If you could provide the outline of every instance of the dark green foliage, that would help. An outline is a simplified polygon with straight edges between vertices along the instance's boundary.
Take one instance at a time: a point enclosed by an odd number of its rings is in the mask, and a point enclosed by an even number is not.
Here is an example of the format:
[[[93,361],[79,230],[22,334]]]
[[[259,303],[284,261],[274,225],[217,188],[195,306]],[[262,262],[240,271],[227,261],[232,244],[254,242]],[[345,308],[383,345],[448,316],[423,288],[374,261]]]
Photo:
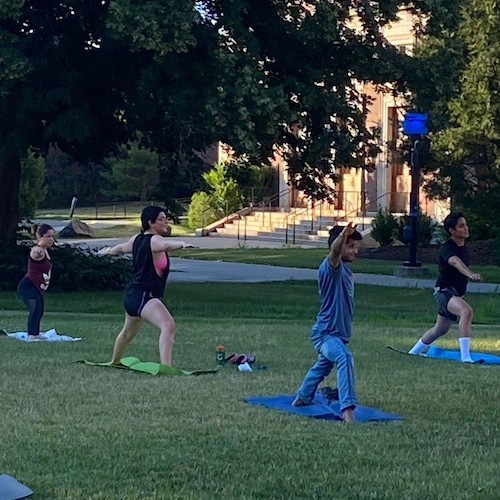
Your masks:
[[[429,245],[433,237],[434,233],[435,221],[430,216],[420,213],[418,217],[417,228],[417,244],[422,247],[425,247]],[[411,220],[409,215],[402,215],[397,218],[397,239],[405,244],[409,244],[405,237],[405,228],[411,226]]]
[[[497,212],[500,205],[500,154],[498,138],[500,131],[500,86],[498,55],[500,48],[500,19],[497,2],[493,0],[447,0],[433,3],[428,13],[429,20],[424,29],[425,36],[417,54],[419,63],[415,81],[415,104],[430,114],[430,125],[433,132],[431,151],[434,160],[429,164],[436,175],[425,187],[427,191],[442,198],[451,197],[453,210],[461,210],[478,230],[470,233],[483,233],[485,238],[494,237],[500,229]],[[430,2],[417,2],[417,8],[429,9]]]
[[[45,200],[40,207],[51,208],[69,208],[73,196],[77,196],[79,201],[79,205],[85,204],[92,205],[99,201],[99,190],[103,182],[100,175],[102,167],[100,164],[89,161],[85,161],[79,162],[66,153],[62,152],[60,148],[51,145],[45,158],[45,180],[48,188]]]
[[[55,144],[71,158],[79,172],[95,164],[141,132],[140,145],[153,148],[161,156],[160,191],[165,200],[175,198],[174,187],[188,185],[201,173],[195,154],[219,140],[231,146],[237,154],[246,154],[255,165],[267,162],[277,143],[288,158],[292,183],[319,198],[331,193],[325,181],[334,177],[334,167],[366,166],[377,152],[375,132],[367,128],[362,104],[366,101],[356,82],[393,83],[400,88],[403,57],[381,36],[381,27],[395,18],[399,2],[334,2],[327,0],[313,2],[263,1],[225,1],[157,0],[94,2],[75,0],[71,2],[3,0],[0,11],[0,232],[14,246],[17,219],[20,156],[29,146],[45,155],[50,144]],[[80,176],[81,184],[68,187],[68,196],[84,197],[80,192],[86,176]],[[357,29],[352,28],[352,14],[360,17]],[[300,120],[302,127],[299,135],[291,126]],[[95,171],[85,179],[96,180]]]
[[[123,289],[130,279],[131,275],[131,261],[127,259],[122,259],[110,257],[99,257],[92,251],[64,245],[59,247],[53,247],[50,251],[53,263],[52,276],[49,291],[92,291],[115,290]],[[24,243],[14,248],[4,246],[0,248],[0,260],[3,264],[0,268],[0,290],[15,290],[20,279],[25,275],[31,246]]]
[[[22,169],[19,199],[19,212],[21,217],[34,217],[36,210],[46,197],[47,191],[47,187],[45,184],[45,166],[42,157],[37,157],[29,150],[22,161]]]
[[[145,201],[153,198],[152,194],[159,182],[159,175],[160,159],[158,153],[145,148],[140,147],[137,142],[132,142],[121,148],[118,156],[112,157],[105,160],[106,165],[110,170],[101,173],[101,177],[106,181],[106,187],[101,189],[102,194],[109,200],[138,200]]]
[[[392,244],[396,237],[398,226],[396,218],[388,210],[379,209],[372,223],[372,237],[382,246],[388,246]]]
[[[464,214],[466,218],[470,231],[470,238],[474,241],[479,241],[491,239],[495,239],[499,233],[495,229],[497,226],[497,222],[496,217],[492,219],[486,216],[486,211],[481,214],[477,214],[474,210]]]

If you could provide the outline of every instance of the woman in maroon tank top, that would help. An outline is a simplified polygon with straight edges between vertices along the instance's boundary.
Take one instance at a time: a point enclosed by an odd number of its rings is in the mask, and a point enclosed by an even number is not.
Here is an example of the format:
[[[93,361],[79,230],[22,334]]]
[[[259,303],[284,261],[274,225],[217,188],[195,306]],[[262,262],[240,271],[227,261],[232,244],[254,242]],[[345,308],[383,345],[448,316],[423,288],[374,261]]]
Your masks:
[[[17,286],[17,294],[29,310],[28,325],[28,340],[32,341],[37,340],[44,340],[40,335],[40,324],[44,311],[44,298],[43,296],[49,285],[51,276],[52,262],[48,250],[54,243],[54,229],[48,223],[34,226],[35,233],[37,238],[37,242],[32,248],[29,255],[27,272]]]

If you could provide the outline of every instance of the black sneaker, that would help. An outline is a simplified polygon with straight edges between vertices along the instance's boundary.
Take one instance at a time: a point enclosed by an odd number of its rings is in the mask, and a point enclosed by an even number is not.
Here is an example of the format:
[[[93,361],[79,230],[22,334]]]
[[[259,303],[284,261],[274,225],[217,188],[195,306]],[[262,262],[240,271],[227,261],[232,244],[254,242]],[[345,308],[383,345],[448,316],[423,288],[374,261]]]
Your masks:
[[[339,393],[337,388],[328,387],[324,387],[320,389],[319,388],[319,392],[326,398],[330,401],[338,401],[339,399]]]

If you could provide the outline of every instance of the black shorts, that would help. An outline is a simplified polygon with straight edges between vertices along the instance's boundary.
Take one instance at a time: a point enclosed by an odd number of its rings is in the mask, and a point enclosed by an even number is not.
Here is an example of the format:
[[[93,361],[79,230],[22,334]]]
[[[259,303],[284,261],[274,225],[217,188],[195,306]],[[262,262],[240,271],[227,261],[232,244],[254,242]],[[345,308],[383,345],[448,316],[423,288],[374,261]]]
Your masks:
[[[458,317],[448,311],[447,306],[452,297],[458,297],[459,295],[455,288],[451,287],[442,289],[435,288],[433,294],[434,298],[439,305],[438,314],[453,321],[457,321]]]
[[[129,289],[125,291],[124,300],[124,308],[128,315],[134,317],[140,317],[143,309],[146,303],[150,300],[157,297],[151,292],[141,290],[133,289]]]

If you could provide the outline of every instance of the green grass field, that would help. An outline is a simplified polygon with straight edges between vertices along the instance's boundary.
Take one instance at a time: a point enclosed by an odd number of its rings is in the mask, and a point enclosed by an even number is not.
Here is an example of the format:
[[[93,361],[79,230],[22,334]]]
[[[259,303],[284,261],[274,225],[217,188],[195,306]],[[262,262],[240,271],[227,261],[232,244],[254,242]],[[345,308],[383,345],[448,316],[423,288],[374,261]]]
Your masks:
[[[269,369],[243,374],[228,366],[215,375],[175,378],[157,378],[126,371],[78,365],[78,359],[108,360],[123,318],[120,293],[47,294],[46,313],[42,326],[65,334],[84,337],[82,342],[59,344],[37,343],[28,344],[0,338],[2,405],[0,424],[0,473],[10,474],[33,489],[37,499],[363,499],[496,499],[499,495],[499,397],[500,367],[484,367],[410,357],[390,352],[385,345],[407,349],[432,322],[436,311],[429,291],[358,286],[353,341],[360,403],[404,415],[404,423],[352,425],[297,417],[247,405],[243,397],[294,392],[316,356],[307,338],[317,310],[316,284],[311,282],[256,284],[171,284],[165,298],[178,323],[174,358],[176,366],[191,369],[215,367],[215,345],[222,340],[228,352],[253,353]],[[473,349],[500,352],[500,315],[497,296],[469,295],[475,314]],[[0,293],[0,327],[13,331],[25,328],[26,314],[12,293]],[[137,337],[127,353],[148,360],[158,360],[157,333],[148,327]],[[456,329],[438,345],[456,349]],[[336,385],[332,375],[324,385]]]

